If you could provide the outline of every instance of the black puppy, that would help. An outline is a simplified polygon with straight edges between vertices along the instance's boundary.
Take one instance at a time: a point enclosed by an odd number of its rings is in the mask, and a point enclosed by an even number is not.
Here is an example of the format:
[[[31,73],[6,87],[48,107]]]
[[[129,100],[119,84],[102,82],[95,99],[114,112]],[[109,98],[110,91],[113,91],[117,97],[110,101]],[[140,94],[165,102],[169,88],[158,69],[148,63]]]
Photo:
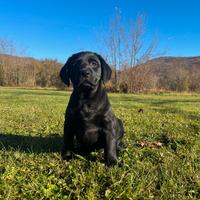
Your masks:
[[[88,153],[96,149],[104,148],[104,154],[106,165],[113,165],[117,164],[117,156],[122,150],[122,144],[121,140],[124,133],[123,125],[120,119],[116,118],[112,110],[105,90],[103,84],[111,78],[111,69],[109,66],[101,56],[92,52],[80,52],[71,56],[63,67],[60,72],[60,76],[63,82],[69,86],[71,80],[74,89],[70,98],[65,115],[64,132],[64,145],[62,153],[62,157],[65,159],[70,159],[74,150],[74,145],[75,139],[79,146],[79,152],[81,153],[85,152]]]

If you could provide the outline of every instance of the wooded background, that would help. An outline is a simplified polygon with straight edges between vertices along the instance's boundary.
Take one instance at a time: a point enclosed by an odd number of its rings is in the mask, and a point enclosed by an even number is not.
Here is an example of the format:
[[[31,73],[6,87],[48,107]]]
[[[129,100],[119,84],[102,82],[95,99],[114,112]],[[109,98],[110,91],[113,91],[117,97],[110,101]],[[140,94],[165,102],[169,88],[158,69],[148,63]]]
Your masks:
[[[131,21],[129,26],[123,24],[120,13],[117,11],[110,21],[110,25],[108,30],[99,34],[97,38],[98,52],[105,58],[112,68],[113,72],[111,81],[106,84],[107,91],[118,92],[136,92],[157,91],[200,92],[200,57],[161,57],[162,53],[157,51],[158,41],[158,37],[155,35],[150,38],[146,37],[145,21],[145,16],[142,14],[138,15],[137,18]],[[67,87],[60,81],[59,72],[63,64],[58,62],[57,60],[45,59],[40,60],[28,57],[23,57],[20,53],[16,52],[16,47],[9,41],[4,38],[0,38],[0,86],[46,87],[53,87],[62,89]]]
[[[173,57],[162,57],[155,59],[151,60],[144,64],[139,65],[132,68],[128,68],[121,70],[117,71],[118,75],[118,80],[117,85],[115,79],[115,70],[113,66],[112,80],[106,84],[107,91],[120,92],[129,92],[164,91],[176,91],[181,92],[185,91],[194,92],[200,92],[200,57],[183,58]],[[32,87],[53,87],[61,89],[65,89],[65,85],[61,81],[59,75],[59,71],[63,64],[59,63],[58,61],[49,59],[39,60],[31,58],[6,55],[0,54],[0,86],[9,86]]]

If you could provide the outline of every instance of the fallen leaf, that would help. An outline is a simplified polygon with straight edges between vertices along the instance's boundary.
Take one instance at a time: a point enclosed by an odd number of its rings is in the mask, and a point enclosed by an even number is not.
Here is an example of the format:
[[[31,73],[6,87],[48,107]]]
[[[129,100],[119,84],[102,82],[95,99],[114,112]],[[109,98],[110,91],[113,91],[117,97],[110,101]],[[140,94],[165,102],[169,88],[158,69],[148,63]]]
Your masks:
[[[144,147],[155,148],[159,148],[165,145],[161,142],[159,141],[148,142],[150,141],[143,141],[139,143],[139,146]]]

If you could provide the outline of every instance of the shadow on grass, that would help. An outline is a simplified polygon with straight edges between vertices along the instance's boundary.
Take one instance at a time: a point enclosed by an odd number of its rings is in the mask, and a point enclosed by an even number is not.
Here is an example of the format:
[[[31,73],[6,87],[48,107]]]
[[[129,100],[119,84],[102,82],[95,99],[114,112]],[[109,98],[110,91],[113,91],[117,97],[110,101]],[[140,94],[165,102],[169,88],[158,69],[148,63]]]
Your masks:
[[[43,153],[52,153],[56,152],[60,153],[63,145],[63,139],[61,136],[57,135],[53,135],[45,137],[37,136],[28,136],[12,134],[6,134],[0,133],[0,152],[1,150],[12,151],[19,151],[23,153],[34,153],[38,154]],[[101,156],[93,155],[89,153],[84,153],[79,152],[79,149],[75,149],[74,152],[74,159],[81,159],[93,162],[100,161],[98,162],[104,163],[104,161],[102,157]]]
[[[200,102],[199,98],[193,99],[183,99],[177,98],[171,99],[165,98],[167,99],[163,99],[147,98],[132,96],[134,97],[122,96],[118,97],[116,96],[112,96],[111,95],[110,100],[114,103],[121,101],[122,104],[127,105],[127,102],[136,103],[138,103],[150,106],[155,106],[159,107],[171,105],[172,106],[176,105],[177,103],[180,104],[189,104],[194,105],[194,104],[198,105]],[[133,105],[134,104],[131,104],[131,108]]]
[[[163,114],[167,114],[165,113],[172,114],[179,114],[183,116],[189,118],[187,119],[196,120],[200,120],[200,117],[197,113],[189,111],[186,111],[179,109],[172,107],[174,108],[170,107],[162,107],[164,108],[159,108],[153,109]]]
[[[175,104],[180,103],[192,104],[197,103],[199,104],[199,99],[167,99],[159,100],[159,99],[157,100],[153,99],[155,100],[150,100],[150,104],[153,106],[162,106],[167,104],[171,105]]]
[[[45,137],[37,136],[28,136],[12,134],[6,134],[0,133],[0,150],[15,150],[28,153],[34,152],[32,153],[44,153],[57,152],[61,152],[62,145],[63,140],[62,137],[56,134],[56,135],[49,136]]]
[[[63,138],[57,134],[45,137],[37,136],[28,136],[12,134],[6,134],[0,133],[0,150],[3,150],[10,151],[8,150],[17,151],[28,153],[37,153],[35,154],[44,153],[52,153],[56,152],[60,153],[63,145]],[[77,154],[74,158],[84,159],[95,162],[97,159],[97,157],[83,151],[81,154],[80,149],[75,149],[73,153]],[[100,162],[103,162],[103,159],[101,157]]]

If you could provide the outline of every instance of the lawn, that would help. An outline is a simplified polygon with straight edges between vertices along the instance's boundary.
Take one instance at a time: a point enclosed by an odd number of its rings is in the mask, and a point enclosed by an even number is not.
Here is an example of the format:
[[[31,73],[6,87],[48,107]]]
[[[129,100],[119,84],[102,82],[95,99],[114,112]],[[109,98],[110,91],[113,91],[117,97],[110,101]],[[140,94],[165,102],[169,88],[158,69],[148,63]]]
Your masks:
[[[113,109],[117,116],[122,119],[125,127],[125,135],[124,140],[127,145],[126,149],[120,158],[121,165],[109,168],[104,165],[102,152],[93,152],[90,157],[84,157],[78,156],[74,159],[68,162],[62,160],[60,156],[60,152],[62,145],[62,138],[64,115],[70,93],[65,91],[43,90],[37,90],[0,87],[0,199],[6,200],[39,199],[119,199],[178,199],[182,200],[187,199],[200,199],[200,94],[162,94],[158,95],[154,94],[139,95],[129,94],[109,94],[109,96]],[[143,112],[138,112],[139,109],[143,109]]]

